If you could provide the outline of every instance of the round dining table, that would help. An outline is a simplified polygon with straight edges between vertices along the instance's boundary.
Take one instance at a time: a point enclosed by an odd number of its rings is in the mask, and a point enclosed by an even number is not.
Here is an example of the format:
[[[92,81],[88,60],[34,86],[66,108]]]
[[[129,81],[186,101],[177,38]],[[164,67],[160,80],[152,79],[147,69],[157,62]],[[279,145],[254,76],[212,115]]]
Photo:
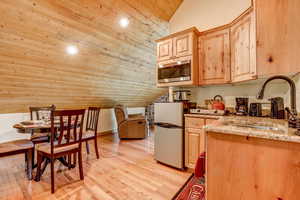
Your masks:
[[[26,121],[18,123],[13,126],[13,128],[17,129],[19,133],[29,133],[33,134],[38,130],[50,131],[51,127],[51,122],[49,121],[38,120],[36,121]],[[55,127],[59,127],[59,120],[55,121],[54,120]]]

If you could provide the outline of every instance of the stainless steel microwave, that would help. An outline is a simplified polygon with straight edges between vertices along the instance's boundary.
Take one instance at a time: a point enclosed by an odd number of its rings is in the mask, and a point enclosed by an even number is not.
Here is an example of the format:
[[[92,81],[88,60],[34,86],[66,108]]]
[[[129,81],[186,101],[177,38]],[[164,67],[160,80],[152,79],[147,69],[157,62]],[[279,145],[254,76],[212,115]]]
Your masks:
[[[158,83],[168,83],[173,82],[190,81],[191,79],[191,60],[189,59],[190,60],[176,61],[163,64],[159,64],[158,69]]]

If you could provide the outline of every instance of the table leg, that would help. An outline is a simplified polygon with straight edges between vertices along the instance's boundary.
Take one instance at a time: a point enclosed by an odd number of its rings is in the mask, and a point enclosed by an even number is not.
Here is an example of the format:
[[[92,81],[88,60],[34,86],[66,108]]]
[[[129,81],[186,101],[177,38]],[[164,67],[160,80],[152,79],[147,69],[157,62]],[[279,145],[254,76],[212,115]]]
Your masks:
[[[39,161],[40,163],[40,165],[44,162],[44,163],[43,167],[40,166],[37,166],[37,173],[35,179],[36,182],[39,182],[41,177],[44,172],[46,168],[49,163],[50,160],[49,159],[44,157],[40,157],[40,155],[38,155],[37,161],[38,159],[38,164],[36,165],[39,165]],[[42,159],[41,161],[39,160]]]
[[[32,169],[33,169],[38,166],[35,164],[35,149],[33,149],[32,152]]]
[[[44,172],[47,166],[50,162],[50,159],[49,158],[43,158],[43,160],[45,159],[44,164],[40,172],[40,174],[37,174],[36,178],[35,176],[35,181],[38,181],[36,182],[40,181],[40,179]],[[64,166],[69,167],[69,165],[65,158],[63,157],[58,158],[56,159],[59,160]],[[72,163],[70,168],[74,168],[77,166],[73,164]]]
[[[27,157],[26,155],[27,159],[27,175],[29,180],[32,180],[32,165],[33,153],[33,149],[29,149],[26,153]]]
[[[56,159],[59,160],[64,166],[69,167],[69,164],[64,157],[61,157]],[[73,163],[72,165],[71,163],[70,168],[75,168],[76,167]]]
[[[45,163],[44,164],[41,170],[41,176],[43,174],[47,166],[50,162],[50,159],[48,158],[45,159],[43,156],[43,161],[41,161]],[[45,161],[44,162],[44,160],[45,160]]]

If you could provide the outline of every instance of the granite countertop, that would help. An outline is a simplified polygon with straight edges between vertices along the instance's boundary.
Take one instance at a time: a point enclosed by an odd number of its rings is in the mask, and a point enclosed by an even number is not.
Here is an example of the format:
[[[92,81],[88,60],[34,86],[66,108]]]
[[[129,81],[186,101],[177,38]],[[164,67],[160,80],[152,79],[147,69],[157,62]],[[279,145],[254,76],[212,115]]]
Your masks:
[[[225,134],[245,136],[261,138],[281,141],[292,142],[300,143],[300,136],[295,135],[296,129],[288,128],[288,122],[285,120],[281,120],[266,118],[252,117],[244,116],[246,117],[238,116],[219,116],[219,120],[214,123],[205,126],[204,129],[208,132],[212,132],[216,133]],[[262,129],[253,127],[251,126],[266,127],[271,127],[271,129]]]

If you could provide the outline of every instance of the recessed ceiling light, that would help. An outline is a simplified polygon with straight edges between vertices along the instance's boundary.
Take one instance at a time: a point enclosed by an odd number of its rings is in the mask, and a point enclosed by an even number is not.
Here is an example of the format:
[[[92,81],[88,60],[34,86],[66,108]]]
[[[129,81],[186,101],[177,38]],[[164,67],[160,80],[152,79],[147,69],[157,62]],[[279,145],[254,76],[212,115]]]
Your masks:
[[[68,54],[73,55],[77,54],[78,52],[78,48],[77,47],[73,45],[69,45],[68,47],[67,45],[66,51]]]
[[[120,26],[124,28],[128,27],[129,23],[130,23],[128,18],[127,18],[123,17],[125,18],[121,18],[119,22]]]

